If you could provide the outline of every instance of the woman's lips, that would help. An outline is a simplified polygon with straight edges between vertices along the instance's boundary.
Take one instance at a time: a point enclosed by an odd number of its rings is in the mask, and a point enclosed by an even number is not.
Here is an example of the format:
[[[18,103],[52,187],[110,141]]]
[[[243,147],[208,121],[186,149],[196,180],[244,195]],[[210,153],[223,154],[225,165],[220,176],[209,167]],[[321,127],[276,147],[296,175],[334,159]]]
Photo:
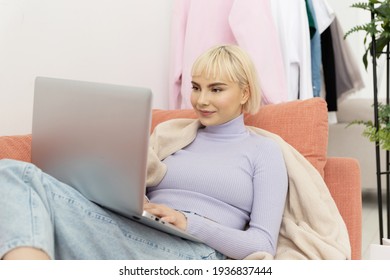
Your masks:
[[[199,109],[200,114],[205,117],[207,117],[211,116],[214,112],[215,111],[200,110]]]

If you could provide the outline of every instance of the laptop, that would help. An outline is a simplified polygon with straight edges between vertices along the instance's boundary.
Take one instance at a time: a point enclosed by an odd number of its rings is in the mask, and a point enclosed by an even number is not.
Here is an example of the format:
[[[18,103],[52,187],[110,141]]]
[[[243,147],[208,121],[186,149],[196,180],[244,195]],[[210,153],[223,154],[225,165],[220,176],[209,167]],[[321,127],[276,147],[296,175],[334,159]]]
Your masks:
[[[165,232],[187,239],[200,242],[197,238],[143,210],[143,201],[145,192],[148,146],[151,119],[152,93],[150,89],[138,87],[117,85],[44,77],[37,77],[35,81],[32,132],[32,162],[45,172],[57,179],[75,188],[87,198],[95,203],[124,216]]]

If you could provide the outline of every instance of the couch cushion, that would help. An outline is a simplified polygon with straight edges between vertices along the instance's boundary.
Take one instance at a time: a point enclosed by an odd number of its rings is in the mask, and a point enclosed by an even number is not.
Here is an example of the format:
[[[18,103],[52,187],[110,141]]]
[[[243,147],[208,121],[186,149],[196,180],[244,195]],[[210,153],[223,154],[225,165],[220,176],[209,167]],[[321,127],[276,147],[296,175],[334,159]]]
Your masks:
[[[263,106],[257,114],[244,116],[246,125],[255,126],[264,129],[279,135],[287,142],[294,147],[313,164],[313,165],[320,173],[324,177],[324,167],[326,163],[327,146],[328,138],[328,128],[327,105],[324,99],[320,98],[313,98],[306,100],[300,100],[277,104],[267,105]],[[156,109],[153,111],[152,130],[159,123],[174,118],[197,118],[193,110],[166,110]]]

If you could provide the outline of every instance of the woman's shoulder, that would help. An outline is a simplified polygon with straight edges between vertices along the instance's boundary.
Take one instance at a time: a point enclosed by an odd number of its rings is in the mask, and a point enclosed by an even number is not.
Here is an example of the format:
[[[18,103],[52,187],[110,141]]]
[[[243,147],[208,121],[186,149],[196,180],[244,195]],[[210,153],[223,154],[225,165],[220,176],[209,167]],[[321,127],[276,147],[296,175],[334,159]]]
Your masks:
[[[264,129],[252,126],[247,126],[247,128],[251,134],[259,136],[262,139],[268,139],[272,141],[270,142],[274,142],[278,144],[279,146],[286,143],[285,140],[278,135],[269,131],[265,130]]]
[[[275,152],[280,153],[282,152],[282,148],[281,146],[283,142],[284,144],[284,140],[277,135],[262,129],[256,128],[248,127],[250,137],[249,138],[252,143],[252,146],[264,152],[275,153]]]
[[[260,143],[266,145],[278,147],[279,145],[276,140],[272,137],[269,137],[268,132],[260,129],[259,130],[255,129],[257,128],[253,129],[250,127],[249,128],[249,137],[252,141]]]

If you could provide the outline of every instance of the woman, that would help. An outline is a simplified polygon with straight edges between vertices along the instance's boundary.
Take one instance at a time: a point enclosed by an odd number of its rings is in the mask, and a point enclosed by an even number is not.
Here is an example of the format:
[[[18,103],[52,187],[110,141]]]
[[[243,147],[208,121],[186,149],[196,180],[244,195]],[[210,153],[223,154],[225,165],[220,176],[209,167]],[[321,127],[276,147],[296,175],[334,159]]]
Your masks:
[[[7,160],[1,161],[0,172],[5,175],[0,179],[0,203],[6,211],[0,211],[0,257],[4,259],[208,259],[241,259],[254,252],[263,251],[275,256],[277,242],[287,190],[287,174],[282,154],[277,144],[267,138],[254,134],[245,127],[243,113],[256,113],[260,103],[259,88],[254,67],[247,54],[237,46],[217,46],[207,51],[195,61],[192,71],[192,88],[191,101],[198,118],[197,120],[174,120],[163,123],[156,128],[151,137],[148,164],[147,195],[151,201],[145,201],[144,208],[151,213],[198,237],[203,243],[189,241],[159,231],[130,220],[92,203],[72,188],[43,173],[31,164]]]

